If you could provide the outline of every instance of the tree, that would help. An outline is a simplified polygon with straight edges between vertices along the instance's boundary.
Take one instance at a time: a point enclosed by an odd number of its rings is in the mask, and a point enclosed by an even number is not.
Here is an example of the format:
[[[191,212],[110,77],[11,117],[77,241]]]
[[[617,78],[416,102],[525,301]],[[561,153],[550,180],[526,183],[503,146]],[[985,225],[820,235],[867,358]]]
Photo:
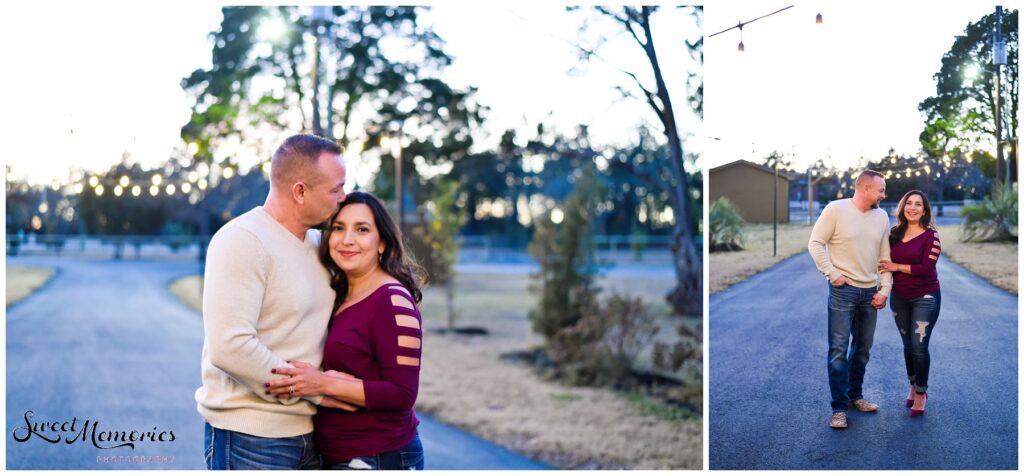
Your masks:
[[[558,332],[577,323],[585,313],[596,307],[598,290],[595,283],[597,275],[597,263],[594,256],[591,228],[596,206],[594,202],[598,190],[592,167],[585,167],[574,193],[565,201],[561,211],[562,221],[552,218],[559,211],[549,211],[546,217],[537,220],[534,238],[527,249],[540,265],[540,270],[532,275],[531,292],[539,295],[536,307],[528,311],[534,330],[542,335],[550,344]]]
[[[443,286],[445,290],[448,330],[454,332],[456,316],[454,308],[454,299],[455,263],[461,243],[459,231],[465,221],[464,211],[455,205],[459,183],[449,180],[441,180],[436,187],[437,195],[417,209],[418,223],[412,225],[407,237],[417,262],[427,270],[431,283]]]
[[[196,70],[182,81],[182,87],[194,97],[193,115],[181,133],[184,140],[194,145],[196,163],[234,162],[236,153],[251,153],[264,162],[283,137],[277,137],[282,131],[297,130],[319,133],[347,147],[377,151],[382,162],[420,158],[431,164],[464,158],[472,144],[470,128],[482,121],[482,108],[473,99],[474,89],[456,90],[438,78],[452,60],[443,49],[444,41],[418,19],[422,7],[370,6],[333,6],[327,18],[315,18],[308,7],[283,6],[279,7],[225,7],[220,28],[213,33],[212,68]],[[396,179],[387,163],[381,163],[382,176],[389,180],[374,191],[384,197]],[[401,153],[381,150],[380,144],[385,137],[402,141]],[[414,167],[403,167],[403,181],[416,174]],[[278,36],[265,34],[274,23],[283,29]]]
[[[646,85],[632,72],[622,71],[634,80],[643,100],[652,108],[663,128],[663,132],[668,144],[668,154],[660,160],[634,164],[634,173],[649,182],[652,187],[668,192],[675,219],[673,234],[673,262],[677,278],[677,286],[665,297],[677,314],[701,315],[703,309],[702,288],[702,254],[697,249],[693,238],[695,231],[691,224],[691,201],[696,200],[688,191],[688,174],[684,166],[684,151],[682,141],[682,132],[677,124],[674,106],[660,66],[651,27],[651,16],[658,10],[656,6],[624,7],[615,10],[603,7],[594,7],[598,13],[617,22],[635,41],[641,48],[651,67],[655,84],[653,88]],[[689,105],[698,114],[702,114],[702,79],[691,71],[687,98]],[[686,43],[692,57],[703,63],[702,51],[703,37]],[[595,48],[579,46],[584,58],[597,57]],[[689,7],[699,27],[702,17],[702,7]]]
[[[996,108],[995,67],[992,63],[993,49],[991,39],[996,20],[994,12],[967,26],[962,36],[957,36],[949,51],[944,54],[941,68],[934,76],[936,83],[936,94],[919,103],[919,110],[926,115],[926,124],[919,138],[924,150],[933,157],[969,153],[991,143],[996,133]],[[1018,10],[1012,10],[1003,15],[1002,31],[1006,38],[1007,63],[1003,69],[1001,84],[1003,131],[1016,131],[1018,126]]]

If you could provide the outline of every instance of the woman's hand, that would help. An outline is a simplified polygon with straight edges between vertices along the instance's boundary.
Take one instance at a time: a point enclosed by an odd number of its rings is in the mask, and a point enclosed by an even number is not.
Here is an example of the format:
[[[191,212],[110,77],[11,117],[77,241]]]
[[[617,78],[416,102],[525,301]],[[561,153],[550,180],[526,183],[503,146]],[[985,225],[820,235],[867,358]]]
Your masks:
[[[325,396],[319,405],[328,408],[333,408],[351,412],[359,411],[359,407],[330,396]]]
[[[344,380],[354,381],[361,382],[362,380],[355,377],[353,375],[338,371],[332,370],[328,370],[323,372],[323,374],[330,377],[337,378]]]
[[[335,378],[327,376],[318,369],[307,363],[299,361],[290,361],[294,368],[278,368],[272,369],[272,373],[288,376],[285,378],[274,380],[265,383],[266,393],[281,398],[321,395],[325,395],[330,379]]]
[[[879,262],[878,271],[883,272],[900,272],[900,265],[887,260],[883,260]]]

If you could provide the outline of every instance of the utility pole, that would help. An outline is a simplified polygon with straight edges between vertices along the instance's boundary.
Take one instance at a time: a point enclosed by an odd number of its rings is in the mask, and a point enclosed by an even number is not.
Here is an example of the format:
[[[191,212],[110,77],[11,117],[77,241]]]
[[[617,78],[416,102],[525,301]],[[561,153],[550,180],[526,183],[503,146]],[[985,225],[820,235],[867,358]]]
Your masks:
[[[315,135],[323,137],[325,132],[323,126],[321,118],[320,95],[321,69],[321,54],[322,32],[326,27],[326,22],[328,14],[328,7],[324,6],[313,6],[313,13],[314,45],[313,58],[314,64],[312,77],[313,89],[312,94],[313,112],[312,110],[313,132]]]
[[[774,161],[774,170],[773,193],[773,257],[777,256],[777,230],[778,218],[777,214],[778,210],[778,181],[779,177],[778,172],[778,167],[779,157],[776,157]]]
[[[997,151],[998,164],[1004,165],[1005,169],[1003,176],[1004,185],[1010,186],[1010,163],[1004,156],[1003,147],[1004,141],[1002,135],[1002,114],[1001,75],[1002,65],[1006,64],[1006,44],[1002,34],[1002,6],[996,6],[996,21],[993,39],[993,63],[996,69],[995,81],[996,111],[995,109]],[[997,179],[999,174],[997,171]]]

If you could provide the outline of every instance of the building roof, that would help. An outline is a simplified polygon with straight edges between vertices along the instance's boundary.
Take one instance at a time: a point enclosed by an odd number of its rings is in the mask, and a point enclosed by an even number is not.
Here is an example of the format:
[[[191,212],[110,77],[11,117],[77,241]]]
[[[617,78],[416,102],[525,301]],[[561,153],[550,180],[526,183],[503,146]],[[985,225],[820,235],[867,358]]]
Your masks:
[[[774,174],[775,170],[771,168],[741,159],[720,166],[709,169],[707,173],[710,173],[740,165],[751,167],[770,174]],[[793,177],[787,176],[783,170],[779,170],[779,178],[783,178],[787,180],[793,180]]]

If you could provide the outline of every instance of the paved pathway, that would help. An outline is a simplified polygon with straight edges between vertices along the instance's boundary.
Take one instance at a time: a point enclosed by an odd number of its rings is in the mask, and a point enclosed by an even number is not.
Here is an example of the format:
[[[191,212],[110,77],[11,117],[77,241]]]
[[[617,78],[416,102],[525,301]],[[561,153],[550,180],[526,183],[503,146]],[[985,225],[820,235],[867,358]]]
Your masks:
[[[903,402],[907,390],[901,343],[889,308],[879,312],[873,349],[865,381],[865,397],[882,405],[877,414],[850,413],[850,428],[841,431],[828,428],[830,401],[826,369],[827,285],[805,252],[710,298],[709,448],[711,469],[1016,469],[1018,460],[1017,297],[995,287],[947,260],[940,260],[938,270],[942,288],[942,309],[931,343],[932,367],[927,415],[910,419]]]
[[[98,261],[38,257],[7,259],[8,264],[56,266],[58,275],[33,295],[7,309],[6,332],[7,351],[6,450],[7,469],[204,469],[202,419],[196,411],[193,392],[200,385],[199,362],[203,338],[201,317],[166,291],[167,285],[179,276],[196,273],[194,262]],[[443,425],[421,414],[421,436],[425,444],[427,469],[546,469],[542,465],[469,434]],[[89,438],[94,424],[99,446],[115,446],[104,440],[107,432],[134,431],[159,433],[173,431],[174,442],[137,442],[135,448],[98,449]],[[64,434],[65,440],[52,444],[35,435],[24,441],[27,411],[33,423],[74,421],[75,429]],[[102,459],[114,457],[158,457],[153,461]],[[88,420],[85,440],[79,437]],[[42,430],[41,435],[53,437],[54,433]]]

